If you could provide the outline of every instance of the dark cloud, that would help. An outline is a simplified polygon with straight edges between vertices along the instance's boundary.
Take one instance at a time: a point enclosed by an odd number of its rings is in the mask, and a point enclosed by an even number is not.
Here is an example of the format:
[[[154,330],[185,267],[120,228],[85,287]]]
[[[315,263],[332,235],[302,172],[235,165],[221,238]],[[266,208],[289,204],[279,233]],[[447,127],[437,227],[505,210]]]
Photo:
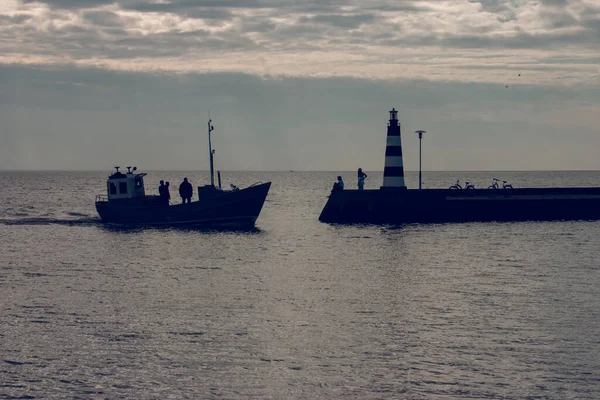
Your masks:
[[[479,3],[481,6],[481,10],[486,12],[499,14],[508,13],[512,12],[513,6],[509,1],[505,0],[469,0],[469,2],[474,3]]]
[[[282,14],[289,12],[317,13],[324,12],[338,12],[341,7],[352,5],[361,9],[369,9],[385,11],[417,11],[426,9],[425,5],[421,6],[417,0],[385,0],[373,2],[366,2],[354,0],[309,0],[300,2],[295,0],[172,0],[168,2],[158,3],[136,0],[22,0],[24,4],[43,3],[54,9],[80,9],[95,8],[112,4],[118,5],[121,9],[145,12],[160,12],[184,15],[194,15],[207,9],[217,10],[266,9],[280,10]]]
[[[580,21],[574,16],[570,13],[566,12],[558,12],[554,11],[542,10],[539,14],[540,18],[548,28],[555,29],[576,26],[580,24]]]
[[[600,43],[600,15],[593,16],[589,16],[583,19],[582,24],[588,30],[584,33],[587,33],[592,41],[596,41],[596,44]]]
[[[593,66],[600,65],[600,54],[596,57],[580,58],[565,56],[557,56],[545,57],[535,61],[535,64],[560,64],[568,66],[571,65],[589,65]]]
[[[290,49],[319,50],[321,47],[317,41],[324,40],[322,27],[318,25],[306,24],[297,24],[289,25],[283,24],[276,27],[275,31],[270,32],[274,46]],[[288,38],[295,38],[294,43],[289,43]]]
[[[125,25],[120,16],[112,12],[106,11],[85,11],[81,14],[83,19],[92,23],[95,25],[110,27],[117,27]]]
[[[425,4],[424,4],[419,1],[394,1],[396,2],[382,3],[364,3],[360,8],[361,10],[366,11],[394,12],[418,12],[429,11],[433,9]]]
[[[230,20],[235,16],[231,11],[226,9],[212,8],[194,8],[185,10],[183,14],[184,15],[190,18],[202,19],[209,20],[221,20],[225,21]]]
[[[75,9],[94,8],[112,4],[116,4],[125,9],[147,12],[166,12],[179,13],[180,9],[184,11],[196,8],[221,8],[225,9],[236,8],[264,8],[275,7],[278,5],[286,5],[286,1],[281,2],[274,0],[174,0],[167,3],[152,3],[147,1],[133,0],[22,0],[24,4],[39,3],[43,3],[54,9]]]
[[[517,20],[517,16],[513,4],[506,0],[468,0],[473,3],[477,3],[481,4],[481,11],[489,13],[496,14],[498,21],[504,23]]]
[[[346,29],[353,29],[357,28],[363,24],[372,22],[375,20],[375,16],[372,14],[343,15],[328,14],[330,15],[319,15],[312,17],[305,17],[301,19],[301,22],[311,22],[321,24],[330,25]]]
[[[547,6],[556,7],[564,7],[568,5],[569,4],[569,0],[541,0],[541,3]]]
[[[555,32],[548,34],[533,34],[521,32],[513,36],[501,38],[463,35],[459,35],[443,38],[424,39],[431,44],[436,43],[442,46],[447,46],[460,48],[499,49],[509,48],[512,49],[550,49],[554,48],[558,45],[563,46],[576,42],[580,45],[586,44],[591,47],[596,45],[595,40],[589,37],[587,30],[582,32]]]
[[[21,24],[26,21],[30,20],[32,17],[31,15],[23,14],[20,14],[12,16],[4,15],[0,15],[0,25],[11,25],[15,24],[16,25]]]
[[[207,8],[233,9],[246,8],[261,8],[266,4],[258,0],[237,1],[233,0],[214,1],[208,0],[179,0],[166,3],[133,2],[124,0],[126,1],[118,1],[122,8],[132,10],[143,12],[154,12],[181,13],[185,14],[195,10],[201,10]]]
[[[237,9],[241,6],[233,1],[229,6],[225,5],[229,2],[224,2],[224,4],[219,4],[215,2],[203,1],[196,2],[194,1],[179,1],[181,2],[161,3],[150,3],[120,4],[124,9],[142,12],[155,12],[175,14],[190,18],[207,19],[228,20],[232,18],[233,14],[231,10]]]
[[[593,5],[591,4],[586,4],[586,5],[582,12],[582,15],[596,14],[600,14],[600,3],[598,4]]]
[[[52,8],[59,9],[78,9],[93,8],[113,4],[118,2],[114,0],[21,0],[25,4],[42,3],[47,5]]]
[[[274,31],[278,25],[271,21],[263,19],[257,18],[255,19],[249,18],[242,20],[242,25],[240,29],[244,32],[250,33],[254,32],[265,33]]]
[[[481,35],[445,35],[431,34],[419,37],[409,38],[393,38],[383,39],[381,44],[394,47],[402,47],[411,46],[420,47],[434,46],[443,48],[500,50],[505,49],[552,49],[567,46],[572,43],[578,43],[579,46],[586,46],[591,49],[596,49],[598,41],[598,31],[589,29],[583,31],[569,32],[554,32],[546,34],[532,34],[525,32],[520,32],[513,36],[497,37],[492,37]],[[590,21],[590,25],[600,29],[599,21]]]

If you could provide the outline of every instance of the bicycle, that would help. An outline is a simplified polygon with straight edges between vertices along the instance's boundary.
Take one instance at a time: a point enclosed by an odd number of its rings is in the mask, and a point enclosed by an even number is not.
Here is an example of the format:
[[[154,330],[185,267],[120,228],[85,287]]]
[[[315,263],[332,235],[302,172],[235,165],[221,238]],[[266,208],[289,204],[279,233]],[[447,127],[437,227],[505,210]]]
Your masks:
[[[497,178],[493,178],[493,183],[487,188],[490,189],[496,190],[500,189],[499,184],[499,179]],[[512,185],[507,183],[507,181],[503,180],[502,189],[513,189],[513,187]]]
[[[493,178],[493,182],[492,185],[488,186],[488,189],[497,189],[499,188],[498,184],[499,180],[498,178]]]
[[[456,189],[461,190],[463,189],[459,182],[459,181],[457,178],[456,184],[449,187],[449,189]]]
[[[465,186],[464,188],[460,185],[459,180],[457,180],[455,185],[450,186],[449,190],[450,189],[460,189],[458,190],[467,189],[475,189],[475,186],[468,181],[465,182]]]

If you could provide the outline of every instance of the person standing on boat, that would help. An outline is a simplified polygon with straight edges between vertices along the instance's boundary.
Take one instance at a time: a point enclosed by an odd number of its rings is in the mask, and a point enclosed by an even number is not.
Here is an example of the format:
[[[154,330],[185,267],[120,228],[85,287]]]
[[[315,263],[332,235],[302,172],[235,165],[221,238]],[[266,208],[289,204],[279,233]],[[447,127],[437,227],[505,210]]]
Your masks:
[[[187,203],[191,203],[191,199],[193,194],[193,188],[191,184],[188,180],[186,176],[181,184],[180,183],[179,189],[179,193],[183,204]]]
[[[169,201],[170,197],[168,186],[169,184],[167,181],[166,185],[162,179],[160,182],[159,190],[158,188],[161,203],[165,205],[169,205]]]
[[[165,196],[165,201],[167,205],[169,205],[170,197],[169,187],[170,183],[167,181],[165,184],[165,190],[164,188]]]
[[[364,183],[366,177],[367,179],[367,175],[362,171],[362,168],[358,168],[357,176],[358,180],[358,190],[364,190]]]

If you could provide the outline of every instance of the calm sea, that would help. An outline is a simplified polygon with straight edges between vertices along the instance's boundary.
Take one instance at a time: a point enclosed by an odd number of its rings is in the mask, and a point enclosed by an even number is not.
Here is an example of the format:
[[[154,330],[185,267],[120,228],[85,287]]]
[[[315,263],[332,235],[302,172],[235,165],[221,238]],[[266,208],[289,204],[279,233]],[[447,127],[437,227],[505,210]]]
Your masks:
[[[254,232],[227,232],[174,229],[117,229],[98,222],[93,197],[104,192],[107,172],[0,172],[0,398],[161,399],[455,399],[600,399],[600,221],[483,223],[389,226],[348,226],[321,224],[317,218],[338,173],[286,172],[224,173],[224,183],[248,184],[269,180],[274,182]],[[515,186],[600,186],[600,172],[425,172],[424,187],[449,187],[459,178],[487,188],[493,176],[507,180]],[[155,192],[160,178],[171,182],[174,190],[185,175],[196,185],[207,181],[207,172],[151,172],[146,179],[147,192]],[[367,189],[380,186],[381,174],[368,172]],[[348,187],[356,187],[355,172],[342,173]],[[418,186],[415,172],[407,175],[408,186]]]

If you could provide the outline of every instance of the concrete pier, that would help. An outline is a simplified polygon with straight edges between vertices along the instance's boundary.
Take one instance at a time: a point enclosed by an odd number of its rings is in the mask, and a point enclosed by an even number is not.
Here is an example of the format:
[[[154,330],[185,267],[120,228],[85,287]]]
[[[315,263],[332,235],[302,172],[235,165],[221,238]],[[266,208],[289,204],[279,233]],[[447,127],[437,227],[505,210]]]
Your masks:
[[[474,189],[462,190],[440,189],[406,190],[398,189],[362,190],[347,190],[332,192],[318,220],[330,223],[363,223],[386,224],[450,222],[485,221],[504,221],[600,219],[600,188],[534,188],[528,189]]]

